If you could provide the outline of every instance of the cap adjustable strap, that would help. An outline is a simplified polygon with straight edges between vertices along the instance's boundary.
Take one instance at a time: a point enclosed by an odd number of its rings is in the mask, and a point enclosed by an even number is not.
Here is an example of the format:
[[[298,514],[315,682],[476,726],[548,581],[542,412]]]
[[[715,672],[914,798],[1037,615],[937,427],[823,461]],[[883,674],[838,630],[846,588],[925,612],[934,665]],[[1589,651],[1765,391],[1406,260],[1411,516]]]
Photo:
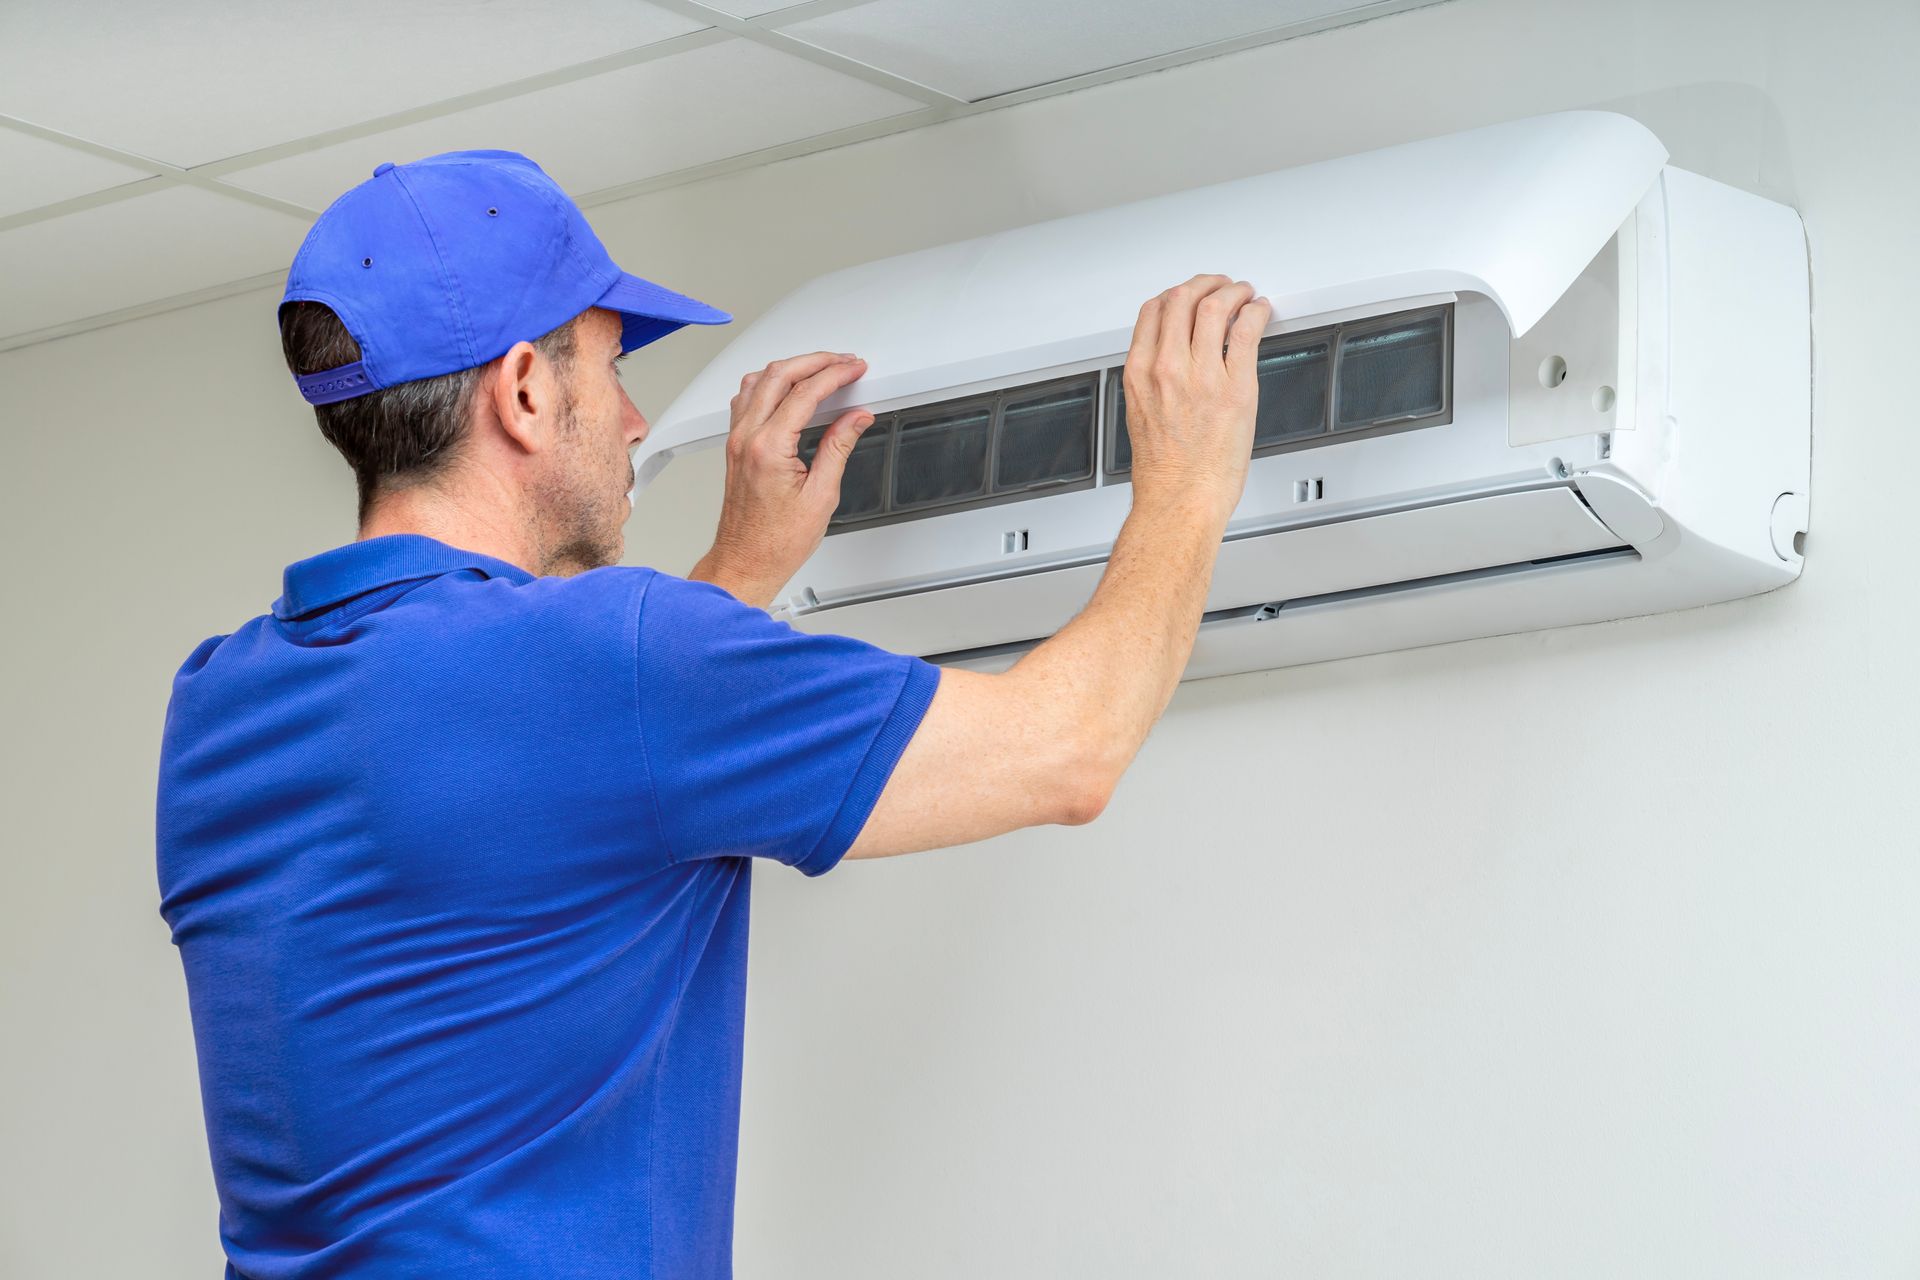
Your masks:
[[[311,374],[296,376],[296,382],[303,397],[309,404],[322,405],[356,397],[376,389],[362,361],[356,361],[349,364]]]

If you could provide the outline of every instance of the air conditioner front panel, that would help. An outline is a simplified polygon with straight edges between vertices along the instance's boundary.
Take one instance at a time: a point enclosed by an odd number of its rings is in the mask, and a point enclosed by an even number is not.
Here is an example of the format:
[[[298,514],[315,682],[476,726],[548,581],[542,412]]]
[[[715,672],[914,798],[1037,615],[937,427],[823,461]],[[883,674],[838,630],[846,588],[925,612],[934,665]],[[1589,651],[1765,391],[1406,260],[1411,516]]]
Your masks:
[[[1206,607],[1210,611],[1270,603],[1618,547],[1621,540],[1594,517],[1568,487],[1554,485],[1231,539],[1222,545]],[[1064,626],[1089,599],[1106,565],[1093,563],[812,610],[793,618],[802,629],[851,635],[891,650],[927,655],[1044,638]]]

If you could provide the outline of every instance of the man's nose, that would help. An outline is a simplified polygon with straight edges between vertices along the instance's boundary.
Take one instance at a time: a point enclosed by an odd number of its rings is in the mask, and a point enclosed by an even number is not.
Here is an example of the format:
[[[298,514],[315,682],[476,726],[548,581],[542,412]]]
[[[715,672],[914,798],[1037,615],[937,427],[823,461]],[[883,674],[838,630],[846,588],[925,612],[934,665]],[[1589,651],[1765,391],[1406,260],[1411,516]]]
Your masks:
[[[650,428],[649,422],[633,403],[628,398],[624,418],[624,430],[626,442],[629,448],[644,440]]]

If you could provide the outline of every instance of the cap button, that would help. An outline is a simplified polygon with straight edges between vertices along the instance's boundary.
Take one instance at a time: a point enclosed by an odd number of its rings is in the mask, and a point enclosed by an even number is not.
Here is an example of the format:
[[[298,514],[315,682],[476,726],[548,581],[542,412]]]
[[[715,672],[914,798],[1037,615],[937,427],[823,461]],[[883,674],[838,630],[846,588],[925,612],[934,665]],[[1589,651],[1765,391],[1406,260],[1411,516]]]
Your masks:
[[[395,167],[392,162],[382,162],[375,167],[373,171],[373,176],[378,177],[383,175],[387,172]]]

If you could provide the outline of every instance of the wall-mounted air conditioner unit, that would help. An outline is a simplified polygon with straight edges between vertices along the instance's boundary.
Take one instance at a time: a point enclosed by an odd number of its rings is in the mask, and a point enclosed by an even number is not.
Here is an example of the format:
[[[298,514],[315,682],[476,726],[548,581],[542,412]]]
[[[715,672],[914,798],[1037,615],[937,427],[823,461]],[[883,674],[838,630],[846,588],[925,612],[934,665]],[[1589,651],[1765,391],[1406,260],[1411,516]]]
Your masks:
[[[1003,665],[1068,621],[1090,596],[1129,505],[1129,446],[1119,370],[1140,302],[1200,270],[1249,279],[1273,300],[1275,319],[1261,350],[1259,420],[1248,482],[1223,542],[1189,678],[1687,607],[1768,591],[1799,574],[1809,495],[1810,359],[1807,257],[1801,223],[1792,209],[1668,166],[1661,143],[1623,115],[1577,111],[1489,127],[1053,221],[836,272],[802,287],[745,330],[670,406],[639,451],[643,484],[678,451],[723,441],[739,376],[774,359],[817,348],[859,352],[870,372],[824,408],[819,423],[858,403],[879,415],[853,454],[829,536],[784,591],[776,610],[804,629],[844,632],[892,649],[983,668]]]

